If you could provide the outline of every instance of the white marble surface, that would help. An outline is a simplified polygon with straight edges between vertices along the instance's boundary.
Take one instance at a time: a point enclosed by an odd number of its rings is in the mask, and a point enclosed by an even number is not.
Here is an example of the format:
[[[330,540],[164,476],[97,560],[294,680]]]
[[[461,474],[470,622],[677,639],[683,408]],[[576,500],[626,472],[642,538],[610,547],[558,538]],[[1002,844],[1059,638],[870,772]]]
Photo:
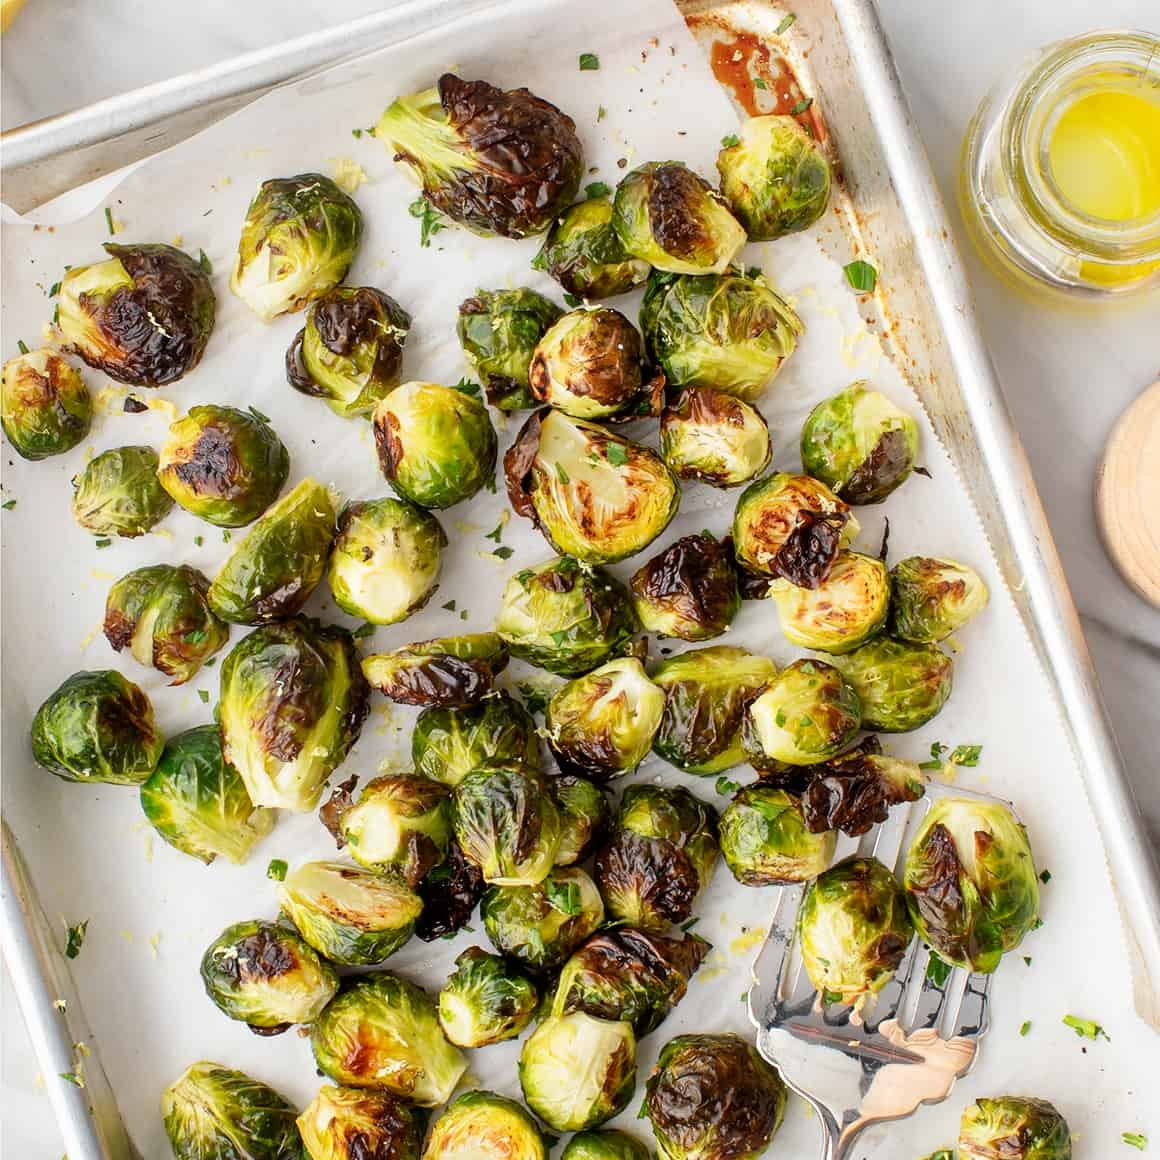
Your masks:
[[[969,252],[967,257],[987,340],[1033,467],[1085,626],[1126,764],[1156,836],[1160,837],[1160,765],[1155,738],[1160,692],[1160,613],[1141,600],[1123,583],[1103,552],[1093,514],[1092,483],[1104,442],[1117,416],[1160,372],[1160,332],[1155,302],[1106,311],[1060,309],[1025,300],[1001,286]],[[2,43],[2,120],[6,128],[196,67],[382,7],[371,0],[245,0],[201,0],[193,20],[189,6],[174,0],[32,0]],[[987,86],[1038,45],[1098,25],[1157,29],[1156,0],[1016,0],[974,0],[970,4],[931,3],[927,0],[878,0],[886,30],[945,198],[953,207],[959,145],[969,117]],[[6,980],[3,991],[3,1154],[13,1160],[58,1160],[62,1151],[44,1100],[29,1081],[36,1071]]]

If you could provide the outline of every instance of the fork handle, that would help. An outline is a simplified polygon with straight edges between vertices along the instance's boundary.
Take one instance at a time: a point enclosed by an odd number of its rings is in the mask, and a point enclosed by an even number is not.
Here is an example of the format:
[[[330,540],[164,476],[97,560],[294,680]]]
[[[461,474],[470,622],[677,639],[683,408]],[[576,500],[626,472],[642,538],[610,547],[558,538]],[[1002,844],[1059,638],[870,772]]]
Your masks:
[[[849,1160],[855,1140],[860,1134],[865,1124],[857,1121],[849,1125],[843,1130],[829,1109],[807,1097],[807,1102],[811,1104],[818,1116],[823,1130],[823,1145],[820,1160]]]

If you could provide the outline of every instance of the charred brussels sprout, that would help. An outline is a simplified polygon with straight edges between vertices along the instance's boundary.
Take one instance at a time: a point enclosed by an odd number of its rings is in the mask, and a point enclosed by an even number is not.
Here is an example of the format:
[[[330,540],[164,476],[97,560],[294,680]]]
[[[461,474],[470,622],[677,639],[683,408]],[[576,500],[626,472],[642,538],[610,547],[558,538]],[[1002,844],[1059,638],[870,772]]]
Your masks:
[[[1039,900],[1039,880],[1025,829],[1000,802],[961,798],[941,798],[928,812],[906,857],[903,880],[911,916],[918,934],[946,961],[978,972],[994,972],[1003,953],[1016,947],[1037,920]]]
[[[63,682],[39,707],[31,725],[31,749],[37,763],[63,779],[71,781],[130,785],[144,782],[158,765],[164,741],[154,722],[153,711],[147,695],[136,685],[114,670],[80,671]]]
[[[850,858],[825,871],[807,887],[798,915],[798,938],[806,970],[812,984],[828,1003],[858,1004],[882,989],[896,972],[914,933],[907,911],[905,895],[893,872],[874,858]]]
[[[570,117],[524,88],[505,91],[483,81],[466,81],[446,72],[433,88],[396,99],[384,112],[374,132],[418,178],[428,204],[475,233],[518,238],[539,233],[574,199],[583,170],[583,151]]]
[[[992,1098],[981,1098],[963,1111],[957,1147],[960,1160],[1072,1160],[1071,1135],[1066,1120],[1052,1104],[1045,1100],[1027,1097],[1003,1096]]]
[[[651,1123],[662,1160],[754,1160],[762,1154],[782,1123],[787,1091],[777,1071],[766,1062],[751,1044],[736,1034],[681,1035],[667,1042],[648,1081],[644,1109]]]
[[[647,1147],[628,1134],[617,1130],[588,1130],[575,1134],[569,1141],[562,1154],[562,1160],[651,1160],[651,1153]]]
[[[230,280],[230,288],[266,323],[283,314],[299,310],[326,294],[344,279],[361,241],[363,221],[358,205],[329,178],[315,172],[289,178],[264,181],[248,208],[239,242],[237,259]]]
[[[22,354],[4,363],[0,383],[0,425],[13,448],[26,460],[39,460],[69,451],[84,439],[91,427],[92,399],[80,373],[55,351],[45,348]]]
[[[382,1092],[342,1087],[324,1086],[298,1118],[297,1125],[310,1160],[420,1160],[424,1129],[424,1116],[395,1097]]]
[[[722,148],[717,159],[722,194],[752,241],[771,240],[812,226],[826,210],[832,183],[829,164],[817,141],[790,115],[762,115],[745,120],[734,144]]]
[[[666,692],[665,710],[653,746],[656,754],[686,772],[705,776],[716,775],[746,760],[739,736],[747,705],[778,672],[773,661],[727,645],[689,651],[661,662],[653,675],[653,681]]]
[[[132,245],[104,244],[107,260],[69,269],[61,280],[58,301],[58,323],[66,349],[119,382],[142,387],[157,387],[180,379],[199,364],[214,326],[216,303],[209,277],[195,259],[166,244]]]
[[[628,1104],[636,1085],[636,1039],[630,1023],[598,1019],[577,1010],[565,1015],[550,1015],[524,1043],[519,1060],[519,1078],[526,1102],[543,1121],[557,1131],[577,1131],[595,1127],[620,1113]]]
[[[863,727],[883,732],[905,732],[919,728],[935,717],[951,694],[953,677],[953,660],[935,646],[912,644],[879,637],[835,661],[856,693],[861,706]]]
[[[915,420],[879,392],[867,389],[860,381],[819,404],[806,419],[801,438],[801,459],[806,472],[827,484],[846,502],[854,505],[880,503],[905,480],[914,468],[918,445],[918,429]]]
[[[146,817],[160,836],[173,847],[209,865],[218,855],[237,865],[245,862],[253,846],[273,828],[275,814],[269,809],[255,807],[238,772],[224,760],[220,729],[213,724],[188,730],[168,740],[155,770],[141,787],[140,800]]]
[[[361,976],[344,986],[313,1024],[311,1038],[315,1061],[320,1069],[335,1082],[348,1087],[380,1089],[420,1107],[436,1107],[447,1101],[466,1069],[466,1059],[442,1034],[433,1000],[423,989],[386,971]]]
[[[328,580],[337,605],[346,612],[375,624],[392,624],[401,621],[425,605],[437,587],[447,537],[435,516],[403,500],[385,498],[347,503],[338,517],[338,532],[328,566]]]
[[[907,557],[891,570],[892,592],[890,631],[897,638],[916,643],[938,643],[959,630],[985,607],[989,598],[988,590],[979,574],[969,567],[950,559],[927,557]]]
[[[436,1120],[432,1127],[423,1155],[423,1160],[548,1160],[548,1147],[536,1122],[516,1101],[487,1091],[473,1090],[460,1095]]]
[[[502,959],[477,947],[470,947],[455,959],[455,968],[438,996],[438,1015],[441,1028],[450,1042],[460,1047],[477,1048],[517,1037],[530,1024],[539,1003],[539,993],[533,982]]]
[[[525,287],[511,290],[479,290],[460,305],[458,310],[457,333],[466,358],[482,379],[490,403],[504,412],[533,408],[536,404],[529,387],[529,369],[534,352],[542,336],[563,314],[559,307],[541,294]]]
[[[453,840],[450,844],[447,861],[430,872],[419,885],[418,892],[423,902],[423,908],[416,926],[416,935],[425,942],[451,937],[465,927],[485,890],[485,884],[480,870],[466,858],[457,842]]]
[[[624,793],[609,844],[596,856],[595,875],[609,916],[650,933],[664,934],[670,924],[681,924],[691,916],[696,899],[712,877],[718,851],[716,811],[682,788],[666,788],[649,785],[632,785]]]
[[[493,762],[514,762],[536,767],[539,763],[539,744],[534,719],[520,704],[503,691],[487,695],[479,704],[462,709],[428,708],[419,715],[412,736],[412,758],[417,773],[453,788],[471,771]]]
[[[176,1160],[203,1160],[207,1157],[240,1158],[247,1160],[302,1160],[302,1142],[295,1123],[296,1110],[279,1092],[243,1073],[203,1060],[190,1066],[161,1096],[161,1108],[164,1125]]]
[[[620,561],[642,550],[664,531],[675,514],[681,497],[677,478],[654,452],[591,423],[548,409],[530,417],[505,456],[504,466],[509,498],[516,513],[532,520],[555,550],[591,565]]]
[[[374,414],[374,432],[382,474],[399,496],[426,508],[444,509],[470,498],[484,486],[494,484],[498,440],[484,404],[462,391],[432,383],[410,382],[395,389],[377,405]]]
[[[163,489],[157,478],[158,454],[149,446],[126,446],[105,451],[91,460],[80,474],[73,479],[72,513],[77,523],[95,536],[137,537],[151,530],[173,508],[173,500]]]
[[[758,781],[741,789],[720,817],[720,839],[722,856],[733,875],[743,885],[755,887],[790,882],[805,882],[817,876],[829,866],[836,848],[836,836],[833,832],[811,833],[806,824],[799,799],[784,790]]]
[[[586,200],[569,208],[553,223],[542,248],[532,264],[535,268],[545,271],[560,284],[565,291],[579,298],[602,299],[626,293],[647,279],[650,269],[649,262],[630,256],[613,227],[613,206],[610,198],[600,197]]]
[[[762,415],[750,404],[723,391],[708,387],[685,388],[663,411],[660,423],[661,455],[670,468],[682,479],[702,481],[714,487],[728,488],[741,485],[761,474],[769,464],[772,452],[769,429]]]
[[[304,812],[314,809],[329,775],[340,765],[357,739],[368,711],[369,690],[361,672],[351,635],[345,630],[302,617],[261,628],[243,638],[226,657],[221,670],[220,721],[225,759],[238,770],[254,804]]]
[[[547,741],[563,771],[587,775],[601,780],[615,777],[634,770],[647,755],[660,724],[665,702],[664,692],[649,680],[640,661],[635,658],[621,658],[609,662],[583,677],[576,678],[564,685],[550,700],[546,714]]]
[[[641,307],[640,322],[649,356],[662,368],[671,387],[708,387],[749,402],[757,399],[793,352],[805,326],[795,312],[761,275],[751,276],[740,272],[721,275],[680,276],[653,273]]]
[[[465,708],[475,703],[491,691],[494,678],[506,667],[509,658],[506,646],[495,633],[481,633],[416,642],[388,653],[368,656],[363,660],[363,671],[368,681],[388,698],[402,704],[440,708]]]
[[[665,378],[646,372],[640,335],[623,313],[606,307],[576,309],[560,318],[547,331],[537,345],[529,369],[530,390],[535,398],[573,417],[592,420],[622,419],[659,414]]]
[[[155,565],[135,570],[118,580],[110,589],[106,602],[103,632],[111,647],[118,652],[127,647],[136,661],[170,676],[174,685],[185,683],[197,673],[205,661],[219,651],[228,640],[228,627],[212,612],[207,599],[209,581],[197,570],[188,566]]]
[[[629,172],[616,187],[613,204],[612,226],[628,253],[659,270],[682,274],[722,274],[747,240],[744,230],[709,184],[679,161],[650,162]]]
[[[720,635],[727,631],[741,606],[737,575],[731,543],[717,541],[710,535],[703,533],[683,537],[651,559],[632,576],[630,582],[635,610],[645,629],[661,636],[674,637],[687,641],[703,641]]]
[[[810,778],[801,797],[802,810],[810,831],[839,830],[851,836],[859,836],[886,819],[891,806],[903,802],[917,801],[926,792],[921,768],[915,763],[879,754],[877,738],[871,737],[855,748],[819,766],[800,770]]]
[[[600,788],[586,778],[561,774],[551,780],[551,790],[559,811],[561,823],[561,839],[555,859],[556,866],[571,866],[584,860],[604,841],[611,814],[608,799]]]

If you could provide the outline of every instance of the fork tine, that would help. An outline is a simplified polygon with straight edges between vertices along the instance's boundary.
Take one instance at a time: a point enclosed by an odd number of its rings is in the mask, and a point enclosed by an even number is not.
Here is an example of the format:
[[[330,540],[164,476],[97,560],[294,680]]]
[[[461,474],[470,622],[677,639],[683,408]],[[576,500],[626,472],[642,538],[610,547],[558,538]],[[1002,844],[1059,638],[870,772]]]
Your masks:
[[[784,994],[788,974],[794,962],[793,946],[798,905],[803,891],[800,887],[784,886],[778,889],[778,897],[773,909],[768,934],[752,965],[748,1005],[751,1020],[758,1026],[762,1025],[772,1004],[779,1002]]]
[[[978,1037],[986,1031],[989,1019],[989,993],[993,978],[992,974],[971,973],[967,978],[965,987],[952,1023],[950,1033],[952,1037]]]
[[[919,943],[918,939],[913,939],[893,977],[875,998],[873,1008],[867,1021],[868,1029],[873,1031],[883,1022],[894,1017],[897,1013],[902,999],[907,991],[911,974],[918,956]]]
[[[922,984],[919,991],[914,1017],[908,1029],[912,1031],[930,1028],[936,1026],[942,1013],[948,987],[953,974],[949,970],[944,974],[941,982],[936,981],[929,972],[930,957],[927,958],[928,968],[924,973]]]

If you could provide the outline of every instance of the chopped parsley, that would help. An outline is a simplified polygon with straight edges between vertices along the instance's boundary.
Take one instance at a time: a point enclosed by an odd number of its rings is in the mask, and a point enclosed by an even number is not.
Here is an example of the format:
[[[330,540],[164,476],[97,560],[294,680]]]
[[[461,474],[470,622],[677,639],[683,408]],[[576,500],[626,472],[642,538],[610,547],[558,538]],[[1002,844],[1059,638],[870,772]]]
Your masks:
[[[851,288],[859,292],[866,293],[872,293],[876,286],[877,272],[874,266],[862,259],[856,259],[843,267],[847,281]]]
[[[599,70],[600,64],[598,56],[594,53],[589,52],[579,53],[578,63],[579,65],[579,71],[594,71]]]
[[[486,534],[484,538],[492,541],[498,544],[501,542],[503,532],[505,527],[506,521],[501,521],[492,532]]]
[[[29,348],[23,340],[18,340],[17,346],[21,354],[25,355],[29,353]]]
[[[617,467],[626,465],[629,460],[629,455],[625,447],[619,443],[610,443],[607,448],[606,458],[609,464]]]
[[[203,249],[199,249],[198,264],[203,271],[208,275],[212,274],[213,270],[212,264],[210,260]]]
[[[94,541],[96,549],[103,549],[109,547],[112,542],[111,538],[105,537],[100,537]]]
[[[456,601],[452,599],[441,605],[442,609],[451,612],[455,612],[457,609]]]
[[[680,930],[684,933],[690,933],[699,921],[699,917],[695,916],[680,925]]]
[[[194,535],[193,541],[194,545],[198,547],[202,546],[204,542],[203,536],[199,535]]]
[[[795,13],[788,13],[781,21],[775,29],[775,35],[782,35],[794,24],[797,18]]]
[[[471,380],[462,377],[454,386],[454,389],[474,398],[481,398],[482,389],[479,384]]]
[[[514,554],[514,550],[510,547],[506,546],[499,546],[493,551],[492,555],[502,560],[507,560]]]
[[[588,199],[600,198],[609,196],[612,191],[611,187],[606,183],[602,181],[594,181],[585,186],[585,192]]]
[[[420,222],[420,247],[429,248],[431,237],[446,228],[446,223],[439,212],[427,202],[424,196],[419,196],[408,207],[409,213]]]
[[[228,530],[223,530],[222,535],[222,541],[225,543],[229,543],[232,538],[232,533]]]
[[[365,622],[352,631],[351,635],[353,639],[364,639],[372,635],[376,626],[368,621]]]
[[[1138,1150],[1143,1151],[1147,1148],[1148,1140],[1146,1135],[1142,1133],[1125,1132],[1120,1136],[1124,1144]]]
[[[576,916],[582,912],[582,902],[579,885],[573,881],[566,881],[554,880],[550,877],[544,883],[546,900],[552,908],[567,916]]]
[[[583,300],[576,295],[566,292],[563,295],[564,300],[568,306],[574,308],[580,306]]]
[[[85,1085],[83,1075],[79,1069],[75,1072],[71,1072],[59,1073],[60,1078],[68,1082],[77,1088],[84,1089]]]
[[[842,1003],[842,993],[828,990],[823,990],[822,995],[823,1002],[828,1005]]]
[[[952,966],[938,955],[932,952],[929,959],[926,971],[926,976],[937,988],[945,985],[952,971]]]
[[[768,89],[767,82],[762,78],[756,77],[753,82],[756,89],[763,91]]]
[[[561,463],[555,462],[555,469],[559,482],[566,485],[570,483],[570,478],[567,472]]]
[[[1021,1025],[1019,1033],[1021,1037],[1026,1037],[1029,1033],[1033,1023],[1029,1020]]]
[[[954,748],[949,757],[949,761],[953,764],[960,766],[972,768],[977,766],[982,750],[982,745],[962,745]]]
[[[715,788],[717,793],[722,795],[729,796],[733,795],[741,788],[740,783],[731,780],[723,775],[716,778]]]
[[[13,510],[17,506],[17,501],[15,498],[11,498],[0,504],[0,508],[7,511]]]
[[[599,105],[597,112],[597,121],[598,123],[604,120],[607,114],[606,108],[602,105]]]
[[[1031,967],[1032,963],[1032,956],[1026,955],[1022,957],[1024,962],[1027,967]]]
[[[1096,1022],[1071,1015],[1064,1015],[1062,1022],[1073,1030],[1079,1037],[1094,1041],[1098,1040],[1101,1036],[1106,1040],[1110,1041],[1110,1037],[1102,1027]]]
[[[208,704],[210,697],[208,690],[200,689],[197,691],[199,697],[203,704]]]
[[[1039,874],[1040,881],[1045,885],[1051,881],[1052,876],[1050,871],[1046,868]]]
[[[61,282],[57,281],[50,286],[48,293],[48,297],[54,297],[58,295],[61,287]]]
[[[740,138],[735,134],[730,134],[721,138],[721,146],[725,148],[733,147],[740,144]]]
[[[75,960],[78,956],[85,940],[89,920],[85,920],[75,925],[66,925],[66,936],[64,954],[69,960]]]
[[[807,111],[813,105],[813,97],[808,97],[803,99],[793,106],[790,111],[790,115],[799,115]]]
[[[284,881],[288,869],[288,865],[286,861],[281,859],[272,859],[269,863],[266,872],[267,878],[279,882]]]
[[[111,210],[109,207],[105,207],[104,214],[108,231],[111,236],[115,235],[116,232]]]
[[[530,713],[542,713],[546,708],[550,697],[549,693],[527,682],[520,682],[517,687],[522,700]]]

